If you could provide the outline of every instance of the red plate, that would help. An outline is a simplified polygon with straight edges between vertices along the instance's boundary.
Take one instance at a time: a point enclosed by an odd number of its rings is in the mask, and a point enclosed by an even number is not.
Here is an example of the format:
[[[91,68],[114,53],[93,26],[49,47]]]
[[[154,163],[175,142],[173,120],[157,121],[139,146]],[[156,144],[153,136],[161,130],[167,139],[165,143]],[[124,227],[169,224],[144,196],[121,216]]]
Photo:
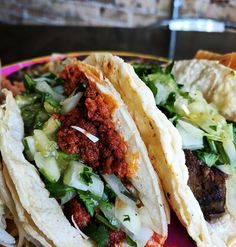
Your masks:
[[[82,61],[90,52],[77,52],[66,54],[54,54],[50,56],[42,57],[24,61],[13,64],[6,66],[1,69],[3,76],[7,77],[11,77],[18,72],[26,68],[37,65],[43,64],[49,61],[61,59],[68,57],[76,57]],[[194,247],[196,246],[188,235],[185,229],[181,224],[173,212],[172,211],[171,219],[171,223],[168,228],[168,237],[164,246],[165,247]],[[135,53],[117,52],[112,52],[112,53],[121,57],[127,62],[146,62],[160,64],[167,62],[169,60],[164,58],[158,57],[151,55],[139,54]]]

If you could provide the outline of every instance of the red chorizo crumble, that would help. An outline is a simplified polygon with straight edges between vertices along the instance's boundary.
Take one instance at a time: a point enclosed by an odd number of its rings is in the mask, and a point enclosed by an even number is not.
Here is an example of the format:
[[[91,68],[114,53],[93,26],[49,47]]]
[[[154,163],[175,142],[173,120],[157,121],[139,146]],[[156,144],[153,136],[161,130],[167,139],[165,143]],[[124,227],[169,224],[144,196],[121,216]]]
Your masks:
[[[123,242],[126,236],[126,235],[123,231],[119,229],[120,230],[113,231],[109,233],[109,238],[107,247],[114,247],[118,245],[119,243]]]
[[[90,222],[91,222],[91,218],[84,207],[79,201],[77,198],[74,198],[67,203],[66,203],[63,210],[68,220],[73,224],[71,217],[73,216],[74,221],[81,230],[82,230],[87,227]]]
[[[77,65],[71,65],[64,68],[60,75],[65,81],[64,89],[66,94],[69,95],[75,90],[79,83],[86,83],[87,86],[83,95],[76,108],[67,114],[59,117],[62,125],[58,132],[58,144],[61,149],[67,153],[78,154],[84,162],[93,168],[99,169],[101,173],[106,174],[114,173],[123,179],[127,174],[127,164],[125,160],[126,148],[125,142],[115,128],[111,115],[111,111],[105,101],[104,96],[97,91],[95,83],[88,79],[85,74],[81,71]],[[99,138],[98,142],[94,143],[83,134],[69,127],[75,125],[80,127]]]

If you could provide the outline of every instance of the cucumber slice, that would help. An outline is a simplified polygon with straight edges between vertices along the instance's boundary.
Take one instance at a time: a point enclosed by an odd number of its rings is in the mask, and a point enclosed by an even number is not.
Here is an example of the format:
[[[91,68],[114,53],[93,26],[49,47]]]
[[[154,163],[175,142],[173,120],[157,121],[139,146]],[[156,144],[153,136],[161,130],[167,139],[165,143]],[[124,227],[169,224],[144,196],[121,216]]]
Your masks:
[[[56,160],[54,157],[44,157],[40,152],[36,152],[34,156],[34,159],[36,164],[39,169],[40,173],[44,175],[50,182],[54,183],[58,181],[60,177],[60,170]]]
[[[61,124],[59,120],[52,117],[50,118],[49,118],[47,122],[46,121],[43,127],[43,132],[48,136],[50,136],[56,133],[56,131],[57,131]]]
[[[91,168],[79,162],[73,161],[71,162],[70,162],[69,166],[65,172],[65,174],[63,180],[64,184],[83,191],[89,191],[94,194],[100,197],[102,197],[104,189],[104,185],[102,181],[101,181],[99,177],[91,172],[91,181],[87,184],[86,184],[81,175],[83,174],[84,170],[84,168],[87,168],[91,170]]]
[[[27,158],[29,161],[33,161],[34,160],[34,156],[36,152],[36,148],[33,136],[29,136],[25,138],[24,137],[25,147],[25,151]]]

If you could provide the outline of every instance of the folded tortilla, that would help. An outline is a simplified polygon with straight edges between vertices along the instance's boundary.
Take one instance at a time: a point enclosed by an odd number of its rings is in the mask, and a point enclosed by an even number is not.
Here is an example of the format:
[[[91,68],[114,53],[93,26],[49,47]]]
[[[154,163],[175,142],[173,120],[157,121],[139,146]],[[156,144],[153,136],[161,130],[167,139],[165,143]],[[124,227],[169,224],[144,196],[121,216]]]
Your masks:
[[[155,100],[151,91],[139,77],[135,73],[131,65],[127,64],[121,59],[108,53],[95,53],[86,58],[85,62],[94,66],[101,70],[105,76],[109,79],[119,93],[126,104],[130,113],[134,120],[147,147],[150,158],[155,169],[160,177],[166,196],[174,210],[184,226],[186,227],[189,234],[196,242],[198,246],[210,247],[215,246],[236,246],[236,220],[227,212],[221,217],[210,224],[205,220],[199,204],[188,185],[188,170],[185,164],[185,157],[182,148],[181,137],[177,130],[161,111],[157,109]]]
[[[24,134],[23,122],[19,108],[11,92],[6,90],[2,90],[6,96],[6,104],[4,114],[0,126],[1,139],[0,144],[1,153],[4,161],[5,176],[8,187],[13,195],[13,199],[17,208],[17,212],[20,219],[24,217],[31,229],[32,230],[27,232],[44,246],[72,247],[75,246],[92,246],[94,243],[84,239],[78,230],[71,225],[64,215],[60,206],[55,198],[49,198],[49,193],[41,179],[36,168],[26,160],[23,154],[24,148],[22,142]],[[100,71],[93,67],[77,61],[77,65],[82,71],[86,71],[86,76],[96,83],[98,91],[106,95],[110,96],[117,106],[112,113],[112,119],[116,126],[116,130],[124,139],[129,152],[138,154],[136,162],[137,168],[133,171],[134,175],[130,181],[139,193],[139,197],[151,216],[154,231],[161,237],[160,242],[163,243],[167,236],[167,222],[169,219],[169,209],[161,188],[158,177],[155,172],[150,161],[146,147],[142,140],[135,124],[120,96],[111,84]],[[130,164],[131,169],[135,166]]]

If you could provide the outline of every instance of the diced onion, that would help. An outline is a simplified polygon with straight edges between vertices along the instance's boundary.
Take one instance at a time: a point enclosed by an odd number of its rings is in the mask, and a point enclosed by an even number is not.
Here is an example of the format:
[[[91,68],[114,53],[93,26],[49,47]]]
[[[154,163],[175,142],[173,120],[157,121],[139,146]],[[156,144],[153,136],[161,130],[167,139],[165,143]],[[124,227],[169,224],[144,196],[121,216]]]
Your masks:
[[[142,227],[138,233],[139,234],[134,235],[133,240],[138,243],[136,244],[139,246],[145,246],[147,243],[151,238],[153,234],[153,232],[150,228],[144,227]]]
[[[49,181],[53,183],[58,181],[60,177],[60,171],[59,166],[55,158],[56,157],[43,157],[41,153],[37,152],[36,152],[34,156],[34,158],[36,165],[39,169],[40,173],[42,173]]]
[[[128,231],[136,235],[138,234],[141,228],[141,222],[140,217],[138,213],[135,209],[131,207],[127,204],[122,201],[118,198],[116,198],[115,209],[115,215],[116,217]]]
[[[27,136],[29,137],[25,137],[25,141],[26,141],[28,146],[28,150],[25,150],[27,157],[30,160],[28,161],[32,161],[34,160],[34,156],[36,152],[36,148],[35,143],[33,136]]]
[[[55,92],[51,87],[51,86],[46,83],[48,82],[43,81],[39,81],[36,85],[36,89],[42,92],[48,93],[56,100],[60,101],[64,99],[64,96]]]
[[[226,180],[226,206],[228,210],[233,216],[235,219],[236,217],[236,191],[235,187],[236,181],[236,174],[229,176]]]
[[[89,237],[80,230],[74,219],[74,217],[72,214],[71,219],[74,226],[79,232],[82,237],[82,238],[87,240]]]
[[[65,173],[63,180],[63,181],[65,184],[77,189],[84,191],[89,191],[96,195],[100,197],[102,197],[104,190],[104,185],[102,181],[96,176],[95,175],[91,175],[92,182],[88,185],[84,183],[82,179],[80,179],[80,174],[83,173],[85,165],[81,163],[76,161],[72,161],[69,166]]]
[[[61,102],[62,108],[62,114],[65,114],[69,112],[76,107],[76,106],[81,98],[83,94],[82,92],[78,92],[78,93],[65,99],[65,100]]]
[[[236,168],[234,168],[228,164],[229,165],[218,165],[217,168],[224,173],[228,175],[232,174],[232,173],[236,172],[235,169]]]
[[[187,149],[194,150],[203,148],[203,140],[204,132],[191,124],[181,120],[179,120],[177,126],[176,126],[182,138],[182,145],[183,149]]]
[[[107,175],[103,175],[103,177],[104,179],[111,188],[115,193],[119,199],[126,203],[135,208],[136,206],[135,202],[125,195],[124,192],[125,192],[129,193],[125,187],[117,177],[113,174],[110,175],[106,174]]]
[[[234,167],[236,167],[236,153],[235,146],[232,140],[228,138],[229,139],[227,139],[223,142],[223,146],[226,153],[230,161],[230,164]]]
[[[176,111],[176,113],[179,113],[182,117],[182,115],[184,116],[188,116],[190,114],[190,110],[188,108],[188,99],[185,98],[181,96],[178,96],[174,104],[174,107]]]
[[[155,82],[155,86],[157,87],[158,92],[155,97],[156,104],[159,105],[161,103],[166,101],[170,93],[170,92],[166,86],[162,85],[162,84],[157,82],[156,84]]]
[[[182,120],[178,120],[178,123],[182,128],[193,136],[198,137],[202,137],[204,136],[204,132],[197,127],[196,127],[193,125],[189,123]]]
[[[72,191],[68,192],[65,194],[66,195],[62,197],[61,200],[61,205],[63,205],[72,199],[76,196],[76,193]]]
[[[100,140],[98,139],[100,138],[98,138],[90,133],[88,132],[84,129],[78,126],[69,126],[72,128],[82,133],[83,134],[89,139],[93,142],[95,143]]]
[[[7,246],[11,246],[15,244],[16,242],[14,238],[15,237],[12,237],[9,233],[4,230],[5,229],[0,228],[0,245]]]

